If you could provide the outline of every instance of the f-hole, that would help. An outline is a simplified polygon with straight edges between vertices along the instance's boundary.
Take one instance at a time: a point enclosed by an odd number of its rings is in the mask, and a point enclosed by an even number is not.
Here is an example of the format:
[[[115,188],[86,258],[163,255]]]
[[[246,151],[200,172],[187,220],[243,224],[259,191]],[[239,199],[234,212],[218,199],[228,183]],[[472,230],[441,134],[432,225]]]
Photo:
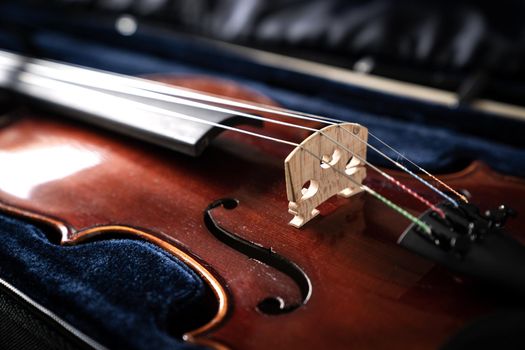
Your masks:
[[[293,311],[305,304],[311,296],[312,290],[311,282],[305,272],[295,263],[274,252],[271,248],[262,247],[242,238],[220,226],[213,217],[212,213],[213,209],[221,206],[226,209],[231,210],[235,209],[239,204],[237,200],[229,198],[217,200],[209,205],[204,212],[204,221],[207,228],[218,240],[248,257],[259,261],[267,265],[272,267],[290,277],[297,285],[301,294],[301,302],[288,304],[281,296],[270,296],[260,301],[257,305],[257,309],[261,312],[270,315],[274,315],[285,314]]]

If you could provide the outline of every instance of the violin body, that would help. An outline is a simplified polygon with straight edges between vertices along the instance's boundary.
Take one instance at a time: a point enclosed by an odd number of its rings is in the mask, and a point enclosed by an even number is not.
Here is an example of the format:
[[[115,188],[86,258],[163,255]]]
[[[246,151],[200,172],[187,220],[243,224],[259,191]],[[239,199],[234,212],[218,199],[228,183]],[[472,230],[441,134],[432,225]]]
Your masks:
[[[287,209],[283,161],[290,148],[226,131],[199,157],[193,158],[83,124],[25,111],[0,128],[0,158],[25,160],[5,169],[0,186],[0,210],[37,222],[57,231],[61,244],[80,244],[87,240],[119,235],[138,237],[157,244],[184,261],[202,277],[208,286],[213,300],[213,317],[199,328],[186,333],[185,340],[215,348],[250,349],[336,349],[361,348],[417,349],[438,347],[469,322],[497,308],[502,302],[493,298],[474,281],[457,276],[402,248],[395,242],[410,223],[369,195],[361,193],[348,199],[334,197],[320,208],[321,214],[299,230],[287,224],[292,218]],[[439,177],[454,188],[468,189],[474,202],[484,209],[504,203],[522,214],[525,210],[525,180],[495,173],[482,163],[474,163],[463,171]],[[424,210],[421,205],[370,170],[365,181],[379,192],[415,214]],[[180,81],[183,85],[268,103],[264,98],[250,92],[201,79]],[[433,201],[439,200],[435,194],[411,178],[397,171],[385,170]],[[261,129],[302,140],[306,134],[275,125]],[[509,221],[507,232],[520,233],[525,232],[525,221],[517,219]],[[47,168],[20,181],[14,179],[37,164]],[[525,237],[513,235],[523,241]]]

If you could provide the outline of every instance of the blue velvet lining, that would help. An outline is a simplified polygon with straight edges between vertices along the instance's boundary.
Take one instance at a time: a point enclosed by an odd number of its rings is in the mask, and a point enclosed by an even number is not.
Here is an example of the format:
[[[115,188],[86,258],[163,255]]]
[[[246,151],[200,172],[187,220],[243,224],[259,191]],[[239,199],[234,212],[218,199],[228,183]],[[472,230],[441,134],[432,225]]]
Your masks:
[[[203,283],[197,275],[185,265],[152,244],[131,239],[115,239],[90,242],[74,246],[61,246],[50,242],[42,230],[24,221],[0,215],[0,277],[21,290],[39,303],[48,308],[96,340],[111,348],[128,349],[187,349],[195,347],[180,342],[167,333],[168,322],[182,322],[181,316],[199,301],[204,291]]]

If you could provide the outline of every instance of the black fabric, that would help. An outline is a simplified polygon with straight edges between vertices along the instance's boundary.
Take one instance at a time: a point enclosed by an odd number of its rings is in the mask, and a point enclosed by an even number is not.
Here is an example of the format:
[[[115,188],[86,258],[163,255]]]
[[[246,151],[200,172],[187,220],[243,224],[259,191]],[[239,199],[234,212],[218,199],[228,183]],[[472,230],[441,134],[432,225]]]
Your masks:
[[[133,0],[126,1],[115,0],[54,0],[62,6],[84,11],[95,9],[108,13],[130,13],[177,29],[218,39],[315,57],[324,52],[323,59],[331,59],[341,65],[353,65],[361,58],[372,58],[374,73],[454,90],[464,90],[474,79],[477,85],[484,85],[477,93],[485,89],[490,97],[521,103],[525,85],[525,31],[522,20],[525,4],[519,1],[486,2],[439,0],[414,1],[408,0],[395,1],[383,0],[364,1],[360,0],[160,0],[153,1]],[[49,1],[32,0],[33,3],[49,3]]]
[[[93,348],[68,331],[58,323],[4,286],[0,284],[0,349],[7,350],[84,350]]]
[[[376,54],[460,67],[482,60],[490,60],[505,46],[513,46],[523,38],[521,16],[525,7],[521,2],[509,1],[494,3],[479,3],[464,1],[397,1],[375,0],[371,1],[353,0],[201,0],[153,1],[87,0],[81,1],[59,0],[63,5],[89,6],[111,11],[129,12],[145,17],[158,18],[194,31],[222,39],[242,42],[285,43],[294,46],[300,45],[356,53]],[[481,58],[477,53],[486,48]]]
[[[525,310],[504,310],[479,319],[468,325],[455,335],[451,337],[447,343],[440,349],[445,350],[455,350],[474,349],[478,350],[487,349],[492,349],[519,350],[525,349]]]

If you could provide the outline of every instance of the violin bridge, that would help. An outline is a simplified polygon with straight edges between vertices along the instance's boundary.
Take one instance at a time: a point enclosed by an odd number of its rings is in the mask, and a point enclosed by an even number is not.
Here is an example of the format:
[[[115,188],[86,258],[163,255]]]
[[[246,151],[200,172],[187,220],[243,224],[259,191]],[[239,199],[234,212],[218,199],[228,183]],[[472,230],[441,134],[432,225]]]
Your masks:
[[[366,128],[358,124],[352,123],[344,123],[342,124],[330,125],[311,135],[289,154],[284,163],[289,213],[295,217],[288,223],[294,227],[299,228],[319,214],[318,206],[334,195],[349,198],[362,190],[355,184],[361,184],[366,175],[365,167],[367,139],[368,133]],[[347,176],[343,176],[343,171]],[[319,158],[323,159],[322,163]]]

